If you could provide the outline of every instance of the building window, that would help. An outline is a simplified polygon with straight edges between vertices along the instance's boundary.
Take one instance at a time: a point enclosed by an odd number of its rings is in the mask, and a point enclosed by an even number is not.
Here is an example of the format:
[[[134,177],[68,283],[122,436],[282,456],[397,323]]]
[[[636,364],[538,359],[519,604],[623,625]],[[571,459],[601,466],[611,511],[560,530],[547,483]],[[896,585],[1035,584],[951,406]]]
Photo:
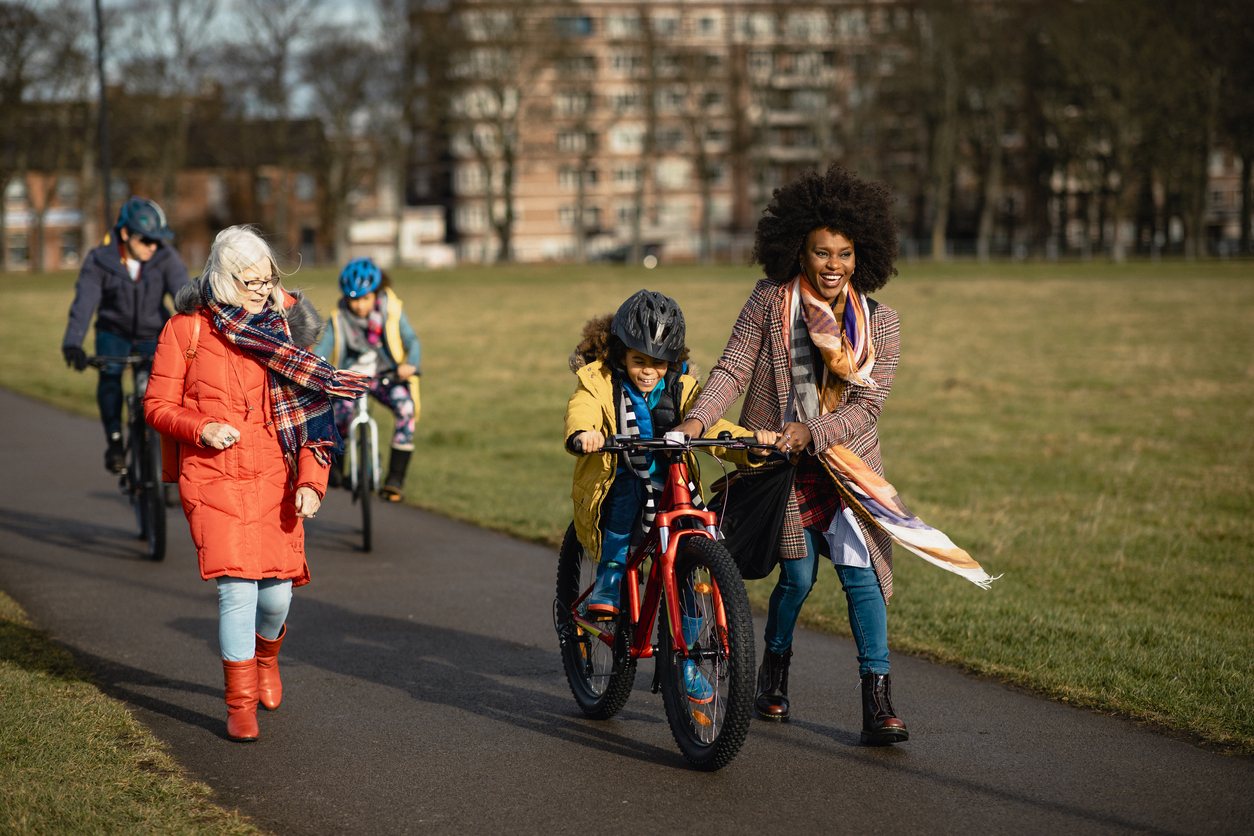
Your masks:
[[[630,38],[639,37],[642,33],[642,29],[639,14],[610,14],[605,19],[605,31],[607,36],[611,38]]]
[[[298,201],[309,202],[315,200],[317,191],[317,185],[315,175],[308,173],[298,173],[295,178],[294,195]]]
[[[272,197],[272,183],[270,178],[266,176],[258,176],[255,181],[255,198],[258,203],[267,203],[271,201]]]
[[[696,30],[699,35],[705,37],[719,36],[721,28],[721,19],[715,16],[703,15],[696,20]]]
[[[576,116],[584,114],[591,110],[592,100],[592,94],[587,92],[566,92],[557,94],[554,98],[554,112],[560,116]]]
[[[687,96],[686,90],[682,85],[670,88],[665,88],[658,91],[656,99],[657,107],[659,111],[670,112],[679,112],[683,110]]]
[[[593,22],[591,16],[559,16],[554,19],[556,33],[561,37],[586,37],[591,35],[593,30]]]
[[[581,178],[581,172],[579,168],[562,167],[558,173],[559,186],[564,189],[573,190],[578,189]],[[597,169],[584,169],[582,173],[582,180],[587,185],[595,185],[598,181],[599,177]]]
[[[22,266],[28,264],[30,259],[29,237],[25,234],[14,234],[9,237],[9,263],[15,266]]]
[[[614,168],[613,174],[615,183],[621,185],[636,185],[640,180],[642,175],[642,171],[640,167],[635,165],[619,165]]]
[[[555,66],[558,76],[564,78],[581,78],[595,75],[597,66],[595,57],[591,55],[576,55],[557,58]]]
[[[773,70],[773,57],[770,52],[760,51],[756,51],[748,53],[748,67],[750,74],[757,76],[768,76],[772,74]]]
[[[611,129],[609,137],[610,150],[619,153],[639,153],[643,148],[645,127],[638,125],[621,125]]]
[[[60,261],[63,266],[71,266],[78,263],[80,256],[81,236],[79,230],[63,231],[60,237]]]
[[[225,178],[220,175],[210,175],[206,181],[206,202],[208,211],[212,214],[219,216],[225,215],[227,208],[227,186]]]
[[[559,224],[565,229],[574,229],[577,214],[577,207],[572,205],[559,206],[558,215]],[[600,229],[600,208],[593,206],[584,207],[583,226],[585,231],[594,231]]]
[[[614,112],[619,113],[633,112],[639,110],[641,106],[641,96],[639,91],[633,90],[624,90],[620,91],[616,91],[610,94],[610,104]]]
[[[56,189],[56,197],[57,201],[61,206],[70,207],[77,206],[79,199],[79,180],[75,177],[63,176],[58,178]]]
[[[657,149],[661,151],[668,151],[681,149],[685,143],[684,140],[684,130],[681,128],[674,127],[670,128],[662,128],[657,131],[655,144]]]
[[[564,131],[557,134],[557,145],[559,152],[574,153],[580,153],[589,149],[589,134],[581,131]]]
[[[676,159],[669,159],[658,162],[655,171],[657,185],[661,188],[668,189],[679,189],[687,186],[690,173],[690,166],[688,160]]]
[[[487,226],[487,219],[486,208],[480,204],[458,206],[456,213],[456,223],[459,231],[470,233],[476,233],[483,232]]]
[[[613,74],[621,76],[635,76],[643,69],[643,58],[639,53],[632,51],[616,51],[610,54],[610,69]]]
[[[652,27],[654,32],[657,36],[666,38],[679,36],[681,27],[681,20],[677,15],[665,14],[660,14],[652,17]]]

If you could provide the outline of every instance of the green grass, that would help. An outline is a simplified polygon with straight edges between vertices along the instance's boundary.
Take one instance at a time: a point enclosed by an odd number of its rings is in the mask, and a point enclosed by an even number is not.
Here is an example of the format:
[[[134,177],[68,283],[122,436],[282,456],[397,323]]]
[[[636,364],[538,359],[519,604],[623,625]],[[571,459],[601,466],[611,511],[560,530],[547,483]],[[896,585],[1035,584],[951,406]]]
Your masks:
[[[209,787],[189,780],[150,732],[129,714],[121,703],[103,696],[76,666],[69,654],[32,626],[12,599],[0,592],[0,832],[17,835],[50,833],[261,834],[239,815],[213,806]]]
[[[902,363],[880,424],[886,474],[917,513],[947,533],[1001,580],[985,592],[898,549],[889,623],[891,646],[1001,678],[1066,701],[1181,729],[1223,749],[1254,752],[1254,527],[1254,356],[1249,335],[1254,322],[1254,266],[1240,262],[905,265],[877,298],[902,314]],[[680,267],[644,269],[553,265],[398,274],[397,287],[424,345],[423,410],[406,498],[414,504],[529,539],[555,543],[570,518],[571,459],[561,449],[562,414],[575,380],[565,365],[583,322],[643,286],[673,295],[684,308],[695,362],[709,370],[756,278],[751,268]],[[0,384],[90,415],[94,380],[65,370],[57,353],[74,276],[0,278]],[[808,625],[847,635],[846,609],[834,573],[825,570],[801,617]],[[296,276],[324,312],[336,300],[334,272],[310,270]],[[751,598],[762,607],[772,582],[750,583]]]

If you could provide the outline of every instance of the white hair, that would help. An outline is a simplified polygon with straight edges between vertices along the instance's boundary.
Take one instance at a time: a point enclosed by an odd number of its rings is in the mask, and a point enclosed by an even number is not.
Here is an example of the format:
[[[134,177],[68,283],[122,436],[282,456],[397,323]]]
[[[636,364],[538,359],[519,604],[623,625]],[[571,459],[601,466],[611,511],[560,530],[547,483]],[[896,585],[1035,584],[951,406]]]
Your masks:
[[[209,281],[215,300],[224,305],[241,306],[244,299],[244,289],[237,278],[238,274],[260,263],[268,263],[270,274],[280,280],[270,289],[268,307],[285,315],[282,278],[272,249],[253,227],[241,225],[226,228],[219,232],[214,241],[201,279]]]

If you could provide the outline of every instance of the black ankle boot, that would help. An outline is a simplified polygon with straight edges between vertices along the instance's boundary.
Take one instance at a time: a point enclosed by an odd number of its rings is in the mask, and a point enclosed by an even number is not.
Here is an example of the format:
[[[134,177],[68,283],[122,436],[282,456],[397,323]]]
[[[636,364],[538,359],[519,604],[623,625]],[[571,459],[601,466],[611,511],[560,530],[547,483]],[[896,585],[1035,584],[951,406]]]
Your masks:
[[[787,696],[789,663],[792,653],[790,648],[779,654],[772,653],[769,649],[764,651],[763,661],[758,673],[758,691],[755,703],[756,714],[762,719],[774,721],[787,721],[789,717],[789,702]]]
[[[863,728],[861,734],[862,744],[879,745],[908,741],[908,733],[903,722],[896,717],[891,701],[889,674],[868,673],[861,676],[863,712]]]
[[[388,475],[380,492],[383,497],[390,501],[400,501],[402,497],[402,491],[412,451],[392,448],[390,458]]]

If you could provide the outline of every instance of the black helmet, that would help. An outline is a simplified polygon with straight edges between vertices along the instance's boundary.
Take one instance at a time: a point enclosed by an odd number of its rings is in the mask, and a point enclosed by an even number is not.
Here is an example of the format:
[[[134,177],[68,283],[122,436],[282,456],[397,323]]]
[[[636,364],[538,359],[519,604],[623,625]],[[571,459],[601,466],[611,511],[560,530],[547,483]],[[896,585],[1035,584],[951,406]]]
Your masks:
[[[170,240],[175,237],[167,224],[165,214],[155,202],[132,195],[121,208],[116,228],[125,228],[131,232],[153,239]]]
[[[677,362],[685,344],[685,324],[681,310],[674,300],[660,293],[640,289],[620,306],[613,319],[610,331],[628,347],[651,357],[671,363]]]

